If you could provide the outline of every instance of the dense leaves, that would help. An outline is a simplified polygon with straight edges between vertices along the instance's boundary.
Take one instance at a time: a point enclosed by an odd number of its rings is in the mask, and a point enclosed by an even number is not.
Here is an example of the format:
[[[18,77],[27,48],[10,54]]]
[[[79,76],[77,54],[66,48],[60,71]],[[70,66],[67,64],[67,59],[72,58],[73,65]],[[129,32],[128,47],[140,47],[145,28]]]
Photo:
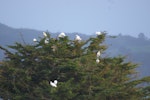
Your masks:
[[[47,32],[47,36],[38,39],[31,44],[26,44],[16,43],[7,49],[2,47],[0,49],[4,50],[6,56],[0,64],[0,96],[4,99],[27,100],[36,100],[40,99],[49,100],[141,100],[150,99],[149,95],[150,91],[149,86],[150,77],[146,77],[141,79],[136,79],[137,72],[134,71],[137,65],[131,62],[126,62],[124,57],[120,56],[114,57],[100,57],[100,62],[96,63],[97,58],[96,54],[99,50],[103,54],[107,47],[102,43],[105,39],[105,32],[95,37],[92,37],[85,41],[70,40],[68,36],[53,38]],[[52,87],[48,82],[58,80],[57,87]]]

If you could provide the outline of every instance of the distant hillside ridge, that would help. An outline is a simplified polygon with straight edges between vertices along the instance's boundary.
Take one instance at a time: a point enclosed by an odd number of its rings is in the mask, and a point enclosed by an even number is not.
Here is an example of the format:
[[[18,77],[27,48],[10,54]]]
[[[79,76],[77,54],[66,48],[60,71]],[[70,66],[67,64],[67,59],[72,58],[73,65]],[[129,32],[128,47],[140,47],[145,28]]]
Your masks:
[[[119,34],[116,38],[107,38],[105,42],[105,43],[108,47],[108,49],[105,54],[105,55],[110,56],[114,56],[121,55],[126,56],[128,60],[134,61],[134,62],[139,64],[140,68],[139,66],[138,71],[140,71],[140,76],[149,76],[150,74],[150,60],[149,62],[150,56],[150,39],[147,38],[144,34],[145,33],[139,33],[138,38],[127,35],[123,35]],[[0,45],[2,46],[11,45],[15,42],[20,42],[33,43],[33,38],[43,37],[43,31],[39,30],[29,29],[16,29],[0,23]],[[80,35],[82,39],[87,39],[90,37],[95,36],[93,35],[88,35],[75,32],[73,33],[66,33],[66,35],[70,37],[73,40],[76,34]],[[53,37],[57,37],[60,32],[56,32],[56,33],[49,32],[52,36]],[[4,54],[2,50],[0,50],[0,61],[4,56]]]

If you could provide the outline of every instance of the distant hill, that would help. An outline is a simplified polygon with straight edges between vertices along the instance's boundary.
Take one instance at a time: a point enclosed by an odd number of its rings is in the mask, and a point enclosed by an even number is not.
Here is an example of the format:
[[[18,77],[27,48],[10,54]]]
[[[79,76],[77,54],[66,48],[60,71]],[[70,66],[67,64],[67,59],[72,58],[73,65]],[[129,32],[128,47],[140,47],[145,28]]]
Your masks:
[[[22,38],[24,38],[25,41],[27,41],[31,39],[31,41],[34,37],[38,37],[42,31],[35,30],[31,29],[16,29],[0,23],[0,45],[12,44],[13,43],[17,41],[22,42]]]
[[[112,39],[108,38],[105,43],[109,45],[109,50],[108,48],[107,53],[111,55],[111,56],[122,55],[126,56],[130,62],[131,61],[132,61],[139,64],[140,68],[139,66],[138,71],[140,71],[142,76],[149,76],[150,74],[150,40],[146,38],[142,38],[140,37],[136,38],[131,36],[126,36],[118,35],[117,38]]]
[[[142,34],[137,38],[130,36],[119,35],[115,38],[107,38],[105,42],[108,46],[108,50],[106,51],[105,56],[113,56],[122,55],[127,56],[127,60],[132,61],[139,64],[141,66],[136,70],[140,71],[141,78],[143,76],[149,76],[150,74],[150,60],[149,62],[150,56],[150,40],[146,38],[145,38],[143,34]],[[0,23],[0,45],[3,46],[10,45],[14,43],[15,42],[21,42],[32,43],[33,38],[43,37],[42,31],[31,29],[16,29]],[[66,33],[72,40],[75,36],[77,34],[81,36],[81,38],[86,39],[87,39],[91,36],[79,33]],[[60,33],[59,32],[55,33],[52,33],[50,32],[53,38],[54,37],[58,37],[56,36]],[[0,59],[2,59],[4,55],[2,51],[0,49]]]
[[[42,37],[43,35],[42,33],[44,32],[42,31],[31,29],[23,29],[25,28],[20,29],[16,29],[0,23],[0,45],[6,45],[10,44],[9,45],[15,42],[24,42],[24,41],[28,43],[31,43],[34,37],[35,38]],[[78,33],[66,33],[66,35],[67,35],[71,38],[73,39],[74,38],[76,34],[80,34],[81,37],[85,39],[86,39],[90,36],[84,34]],[[51,33],[52,37],[58,37],[56,36],[60,33],[59,32],[55,33],[48,32]]]

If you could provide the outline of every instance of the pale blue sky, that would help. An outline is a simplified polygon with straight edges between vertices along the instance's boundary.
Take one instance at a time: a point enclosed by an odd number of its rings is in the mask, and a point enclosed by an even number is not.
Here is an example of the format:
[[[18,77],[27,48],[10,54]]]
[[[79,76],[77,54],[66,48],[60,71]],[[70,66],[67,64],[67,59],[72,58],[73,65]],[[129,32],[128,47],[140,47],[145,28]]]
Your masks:
[[[124,34],[128,34],[137,36],[138,34],[142,32],[146,35],[150,37],[150,0],[0,0],[0,23],[2,23],[15,28],[29,28],[36,29],[44,31],[48,30],[51,32],[78,32],[82,33],[89,34],[95,33],[95,31],[106,31],[110,34],[113,35],[121,33]]]

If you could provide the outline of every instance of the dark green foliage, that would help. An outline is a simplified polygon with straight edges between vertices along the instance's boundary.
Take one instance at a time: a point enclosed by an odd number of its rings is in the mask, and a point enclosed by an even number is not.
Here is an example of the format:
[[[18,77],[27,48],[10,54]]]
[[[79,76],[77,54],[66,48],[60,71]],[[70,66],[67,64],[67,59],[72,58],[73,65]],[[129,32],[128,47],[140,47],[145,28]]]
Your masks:
[[[137,65],[131,62],[124,62],[125,58],[120,56],[116,57],[100,57],[100,63],[96,63],[96,53],[100,50],[103,54],[106,49],[106,45],[102,44],[105,39],[105,33],[94,38],[91,38],[86,41],[78,41],[70,40],[67,36],[63,38],[51,38],[50,34],[46,37],[40,39],[39,41],[32,44],[26,44],[16,43],[12,46],[8,46],[13,50],[12,52],[2,47],[0,49],[4,50],[6,54],[6,58],[0,63],[0,96],[5,99],[26,100],[42,100],[40,99],[49,100],[141,100],[150,99],[149,95],[150,91],[148,82],[150,81],[150,77],[146,77],[142,79],[135,79],[137,74],[135,71]],[[48,81],[53,81],[58,79],[58,84],[56,88],[51,86]],[[46,44],[44,43],[45,39],[49,39],[49,43]],[[147,83],[146,86],[142,84]]]

